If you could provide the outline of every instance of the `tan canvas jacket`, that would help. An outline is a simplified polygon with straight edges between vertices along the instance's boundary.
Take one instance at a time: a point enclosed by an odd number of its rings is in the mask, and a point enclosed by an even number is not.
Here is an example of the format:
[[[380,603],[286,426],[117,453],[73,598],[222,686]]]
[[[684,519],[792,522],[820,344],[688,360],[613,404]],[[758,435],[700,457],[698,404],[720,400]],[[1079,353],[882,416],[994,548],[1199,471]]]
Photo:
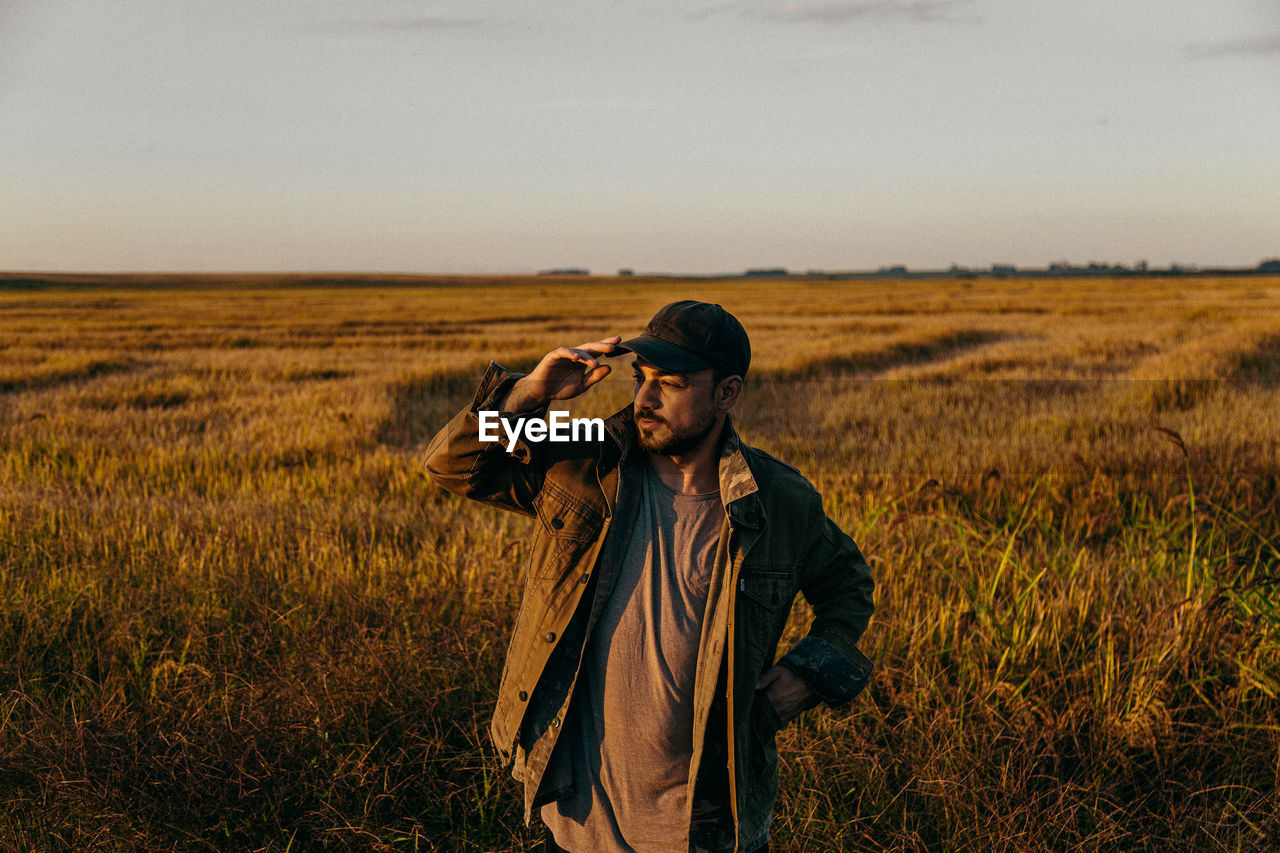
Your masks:
[[[812,605],[815,617],[807,636],[778,661],[796,673],[830,706],[844,705],[866,686],[872,666],[856,647],[873,610],[871,573],[856,544],[824,515],[819,494],[797,470],[741,442],[730,424],[721,448],[719,471],[721,495],[726,511],[701,637],[695,679],[693,760],[690,769],[690,847],[714,851],[752,850],[766,841],[777,787],[776,712],[755,685],[759,676],[774,664],[777,646],[797,591]],[[427,469],[437,484],[456,494],[535,518],[525,591],[510,643],[491,727],[492,742],[524,785],[525,821],[536,807],[564,796],[573,787],[562,754],[554,751],[579,672],[584,641],[607,600],[620,559],[610,551],[626,546],[629,535],[634,464],[643,464],[643,453],[633,452],[634,432],[630,406],[607,420],[605,441],[518,443],[509,454],[504,443],[480,443],[478,412],[499,410],[518,375],[491,363],[473,400],[434,437],[427,451]]]

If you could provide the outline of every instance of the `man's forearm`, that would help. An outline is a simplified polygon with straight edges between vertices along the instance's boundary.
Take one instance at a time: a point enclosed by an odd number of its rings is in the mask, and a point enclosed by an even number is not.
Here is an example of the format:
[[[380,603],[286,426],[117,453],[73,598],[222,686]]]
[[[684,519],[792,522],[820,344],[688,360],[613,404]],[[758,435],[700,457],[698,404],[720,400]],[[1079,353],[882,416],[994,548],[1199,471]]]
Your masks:
[[[503,412],[509,414],[528,414],[539,410],[549,405],[550,400],[540,394],[527,377],[522,377],[512,387],[504,400],[500,401],[499,409]]]
[[[805,598],[813,606],[815,616],[807,636],[778,661],[807,682],[823,701],[834,707],[843,705],[864,688],[870,678],[872,664],[855,645],[864,632],[874,607],[873,598],[874,583],[870,569],[857,546],[834,522],[824,516],[807,559],[807,569],[802,588]]]
[[[540,472],[525,464],[518,464],[514,456],[502,451],[499,444],[480,442],[478,412],[499,409],[516,383],[513,375],[495,363],[491,363],[471,404],[458,413],[431,441],[426,451],[425,464],[427,471],[438,485],[455,494],[529,515],[533,514],[532,500],[540,487]]]

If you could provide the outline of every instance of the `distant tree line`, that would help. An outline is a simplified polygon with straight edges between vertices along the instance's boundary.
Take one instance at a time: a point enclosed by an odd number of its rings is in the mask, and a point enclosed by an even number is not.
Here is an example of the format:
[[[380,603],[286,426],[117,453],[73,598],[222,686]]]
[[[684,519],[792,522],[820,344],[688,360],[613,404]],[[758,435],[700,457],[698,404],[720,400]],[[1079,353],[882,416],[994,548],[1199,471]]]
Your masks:
[[[1043,268],[1020,268],[1013,264],[997,263],[985,268],[974,268],[954,265],[944,270],[911,270],[905,265],[890,265],[881,267],[874,271],[841,271],[809,270],[805,272],[792,272],[784,267],[752,268],[741,274],[706,276],[693,276],[697,278],[799,278],[824,279],[913,278],[936,279],[940,278],[1085,277],[1210,275],[1227,276],[1266,274],[1280,274],[1280,259],[1268,259],[1251,268],[1219,268],[1173,263],[1167,268],[1153,268],[1145,260],[1136,262],[1132,266],[1092,261],[1082,265],[1064,261],[1055,261]]]

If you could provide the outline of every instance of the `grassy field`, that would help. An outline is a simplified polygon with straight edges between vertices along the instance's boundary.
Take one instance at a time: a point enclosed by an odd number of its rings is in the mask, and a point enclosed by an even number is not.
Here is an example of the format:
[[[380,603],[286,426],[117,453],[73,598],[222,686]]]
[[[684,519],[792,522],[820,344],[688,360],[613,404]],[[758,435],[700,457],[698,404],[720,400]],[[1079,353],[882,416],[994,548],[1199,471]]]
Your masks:
[[[516,851],[529,849],[515,788],[484,739],[522,579],[529,521],[463,502],[434,487],[421,470],[425,441],[467,400],[489,359],[524,369],[554,345],[638,332],[655,309],[677,297],[718,301],[751,332],[756,359],[736,421],[745,439],[797,465],[825,494],[827,511],[862,545],[877,575],[877,613],[862,646],[879,667],[870,688],[845,712],[817,709],[781,733],[782,783],[773,835],[777,851],[1267,850],[1280,832],[1280,278],[813,282],[550,279],[317,281],[245,279],[0,285],[0,850],[281,850]],[[627,402],[631,384],[622,369],[575,405],[576,414],[605,415]],[[810,611],[797,602],[788,636],[802,636]]]

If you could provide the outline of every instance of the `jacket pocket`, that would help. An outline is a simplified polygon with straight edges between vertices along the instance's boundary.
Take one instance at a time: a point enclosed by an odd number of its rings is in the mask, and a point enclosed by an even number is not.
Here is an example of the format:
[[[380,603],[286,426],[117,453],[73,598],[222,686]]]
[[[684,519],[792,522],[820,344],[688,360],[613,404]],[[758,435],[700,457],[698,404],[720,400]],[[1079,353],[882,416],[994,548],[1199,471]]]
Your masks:
[[[536,578],[558,577],[574,569],[581,557],[600,535],[603,525],[603,513],[584,498],[574,494],[550,481],[546,481],[535,501],[537,524],[535,543],[531,557],[531,575]]]
[[[765,658],[771,654],[784,627],[798,588],[798,577],[793,571],[773,570],[744,570],[738,581],[738,617],[747,645],[751,652],[750,665],[754,667],[766,664]]]
[[[535,502],[535,506],[539,522],[546,535],[557,540],[593,539],[599,534],[603,519],[603,514],[586,499],[575,495],[551,481],[546,481]]]
[[[794,571],[770,569],[772,570],[745,570],[739,577],[739,591],[766,610],[771,611],[784,607],[789,611],[798,589],[798,578]]]

